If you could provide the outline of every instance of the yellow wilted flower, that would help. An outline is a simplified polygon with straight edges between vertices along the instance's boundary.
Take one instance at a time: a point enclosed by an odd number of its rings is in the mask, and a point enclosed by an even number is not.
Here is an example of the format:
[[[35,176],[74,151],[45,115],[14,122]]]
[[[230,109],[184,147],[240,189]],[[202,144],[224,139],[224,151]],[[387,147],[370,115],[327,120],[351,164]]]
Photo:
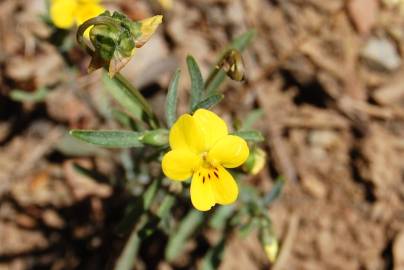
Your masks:
[[[90,63],[89,72],[102,67],[106,67],[111,77],[121,70],[129,61],[135,53],[136,49],[142,47],[150,38],[157,28],[162,23],[163,15],[158,15],[139,21],[131,21],[127,16],[115,11],[112,15],[108,10],[93,18],[86,20],[83,24],[79,26],[77,33],[77,39],[80,45],[92,51],[92,59]],[[94,48],[90,48],[83,37],[88,37]]]
[[[99,4],[100,0],[51,0],[50,13],[50,17],[53,22],[58,28],[67,29],[71,28],[75,24],[79,25],[87,20],[100,14],[105,11],[105,8]]]
[[[190,191],[191,201],[195,208],[201,211],[207,211],[217,203],[224,205],[233,203],[237,198],[239,193],[237,184],[232,176],[225,168],[234,168],[243,164],[246,160],[249,154],[249,149],[245,140],[237,136],[229,135],[226,123],[218,116],[213,112],[203,109],[198,109],[193,115],[185,114],[181,116],[171,128],[169,136],[170,151],[164,155],[162,162],[162,168],[165,175],[172,180],[185,180],[192,176]]]
[[[136,43],[136,47],[138,48],[143,46],[150,38],[157,28],[162,22],[163,16],[161,15],[158,15],[144,19],[140,21],[141,26],[140,30],[141,34],[140,37],[137,38]]]

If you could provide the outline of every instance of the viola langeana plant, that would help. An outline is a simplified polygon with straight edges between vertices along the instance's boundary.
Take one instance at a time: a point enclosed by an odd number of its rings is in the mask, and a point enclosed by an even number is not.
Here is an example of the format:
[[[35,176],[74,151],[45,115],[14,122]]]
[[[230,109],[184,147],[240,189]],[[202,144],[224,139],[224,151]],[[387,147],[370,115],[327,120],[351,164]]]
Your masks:
[[[69,133],[77,138],[90,143],[106,147],[121,148],[135,148],[128,151],[128,158],[125,162],[126,179],[123,183],[130,194],[132,185],[142,185],[137,180],[141,177],[150,181],[143,185],[141,193],[132,193],[136,201],[130,204],[119,228],[125,232],[134,227],[125,249],[134,251],[121,254],[132,262],[138,247],[142,237],[162,228],[164,232],[174,232],[169,238],[165,254],[166,260],[170,261],[180,254],[184,241],[197,232],[196,228],[210,217],[214,228],[222,231],[224,239],[230,230],[248,231],[252,228],[259,228],[263,246],[271,261],[275,259],[277,251],[277,243],[272,229],[267,207],[278,195],[283,182],[277,182],[279,187],[262,198],[255,188],[244,181],[237,183],[234,177],[247,173],[256,174],[265,167],[266,159],[265,152],[256,145],[264,140],[260,132],[252,129],[253,114],[234,126],[235,131],[231,134],[225,121],[209,109],[219,103],[225,97],[219,90],[219,86],[227,76],[236,81],[244,81],[244,65],[240,53],[254,37],[254,31],[250,31],[236,39],[221,55],[208,78],[204,81],[196,60],[191,56],[187,56],[187,65],[191,82],[189,112],[177,117],[178,84],[180,77],[180,69],[175,72],[167,91],[165,114],[165,124],[157,117],[149,103],[135,87],[126,79],[119,72],[135,53],[136,48],[143,46],[162,22],[162,16],[158,15],[139,21],[132,21],[120,12],[105,12],[82,23],[77,30],[77,40],[86,50],[92,58],[89,70],[104,68],[110,75],[103,77],[104,87],[121,106],[112,116],[123,126],[130,130],[73,130]],[[182,183],[190,178],[190,203],[175,204],[188,194],[183,192]],[[186,216],[178,220],[177,216],[171,214],[174,208],[181,208]],[[234,206],[216,207],[210,216],[203,214],[217,204]],[[156,172],[153,161],[161,161],[162,171]],[[178,224],[178,232],[174,231],[170,224]],[[100,3],[95,1],[75,1],[79,3]],[[122,258],[118,260],[126,266],[126,261]],[[131,153],[141,158],[132,159]],[[241,200],[239,204],[233,204],[237,199]],[[195,209],[187,209],[191,203]],[[228,169],[234,169],[232,175]],[[77,18],[72,21],[80,22]],[[172,181],[166,180],[164,175]]]
[[[216,203],[224,205],[233,203],[237,198],[239,192],[237,184],[232,176],[225,168],[237,168],[245,162],[249,154],[249,149],[245,140],[237,136],[229,135],[227,125],[221,118],[211,111],[204,109],[198,109],[193,115],[185,114],[180,117],[171,128],[169,136],[169,143],[172,150],[165,154],[162,161],[162,169],[166,176],[173,180],[185,180],[192,176],[190,191],[191,200],[194,207],[201,211],[206,211],[211,209]]]

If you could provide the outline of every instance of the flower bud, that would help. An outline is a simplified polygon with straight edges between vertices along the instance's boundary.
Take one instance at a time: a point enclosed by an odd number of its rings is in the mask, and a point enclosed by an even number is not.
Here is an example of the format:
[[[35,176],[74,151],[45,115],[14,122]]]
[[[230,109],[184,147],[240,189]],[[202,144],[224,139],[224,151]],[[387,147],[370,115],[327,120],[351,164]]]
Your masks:
[[[244,66],[241,55],[239,51],[235,49],[230,49],[223,57],[221,60],[218,64],[218,68],[222,68],[231,79],[238,81],[242,81],[244,78]]]
[[[272,239],[272,242],[264,246],[265,254],[266,252],[267,257],[271,263],[274,263],[276,260],[278,254],[279,246],[277,239],[273,238],[275,239]]]
[[[244,163],[243,168],[245,171],[253,175],[255,175],[259,173],[264,167],[266,163],[266,155],[265,151],[258,147],[254,147],[256,148],[253,148],[246,162]]]
[[[278,254],[279,248],[279,244],[273,231],[270,223],[264,220],[262,223],[261,221],[259,237],[260,235],[260,240],[268,259],[271,263],[275,263]]]
[[[144,133],[139,139],[142,143],[150,145],[159,146],[163,146],[168,144],[168,131],[165,129],[157,129],[153,130],[145,131]]]

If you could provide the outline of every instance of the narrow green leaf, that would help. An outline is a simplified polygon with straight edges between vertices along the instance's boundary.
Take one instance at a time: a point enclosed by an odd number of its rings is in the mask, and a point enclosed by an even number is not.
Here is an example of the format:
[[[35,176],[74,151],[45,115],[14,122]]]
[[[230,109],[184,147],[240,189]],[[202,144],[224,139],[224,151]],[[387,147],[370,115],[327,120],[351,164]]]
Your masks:
[[[166,115],[166,119],[168,127],[172,126],[176,120],[177,116],[176,114],[177,110],[177,94],[180,76],[182,72],[178,69],[177,69],[169,84],[166,102],[166,109],[165,113]]]
[[[200,102],[203,96],[203,93],[204,87],[202,75],[198,65],[196,61],[193,57],[189,55],[186,60],[189,74],[190,75],[191,83],[191,102],[190,106],[191,110]]]
[[[143,217],[137,226],[133,229],[127,242],[126,243],[124,248],[121,254],[118,258],[114,268],[114,270],[129,270],[133,269],[133,265],[134,265],[141,242],[141,237],[140,239],[139,233],[140,229],[146,224],[147,220],[146,221],[146,216],[143,216]]]
[[[214,270],[218,269],[222,260],[222,257],[224,253],[226,239],[224,235],[219,242],[219,243],[209,250],[205,256],[203,260],[201,270]]]
[[[256,30],[254,29],[252,29],[235,38],[231,43],[229,47],[237,50],[242,51],[249,45],[255,36],[256,34]]]
[[[245,224],[240,227],[238,231],[240,237],[244,238],[248,236],[254,229],[258,227],[259,223],[257,218],[254,217]]]
[[[107,156],[108,152],[104,149],[98,147],[84,142],[66,134],[60,140],[56,145],[56,149],[63,154],[67,156]]]
[[[209,225],[213,228],[217,230],[221,230],[224,229],[228,219],[232,216],[235,210],[235,209],[234,205],[230,205],[228,206],[221,206],[216,210],[215,211],[209,221]]]
[[[117,261],[116,265],[114,269],[117,270],[129,270],[133,269],[134,262],[140,246],[141,241],[137,230],[134,230],[128,240],[122,253],[119,257]]]
[[[89,143],[105,147],[116,148],[143,147],[143,144],[139,140],[140,133],[132,131],[116,131],[110,130],[106,131],[82,130],[71,130],[69,134],[74,137]]]
[[[204,214],[196,210],[191,210],[184,218],[180,224],[178,229],[170,238],[167,245],[165,252],[165,258],[169,261],[173,261],[177,256],[179,254],[184,250],[185,244],[187,240],[196,230],[202,223],[204,219]]]
[[[220,102],[224,97],[224,95],[222,94],[213,94],[195,105],[196,106],[192,108],[192,112],[195,112],[196,110],[201,108],[208,109],[214,106]]]
[[[127,128],[129,128],[136,131],[140,131],[140,129],[133,118],[128,114],[125,112],[119,110],[113,109],[112,110],[112,115],[115,119],[117,121],[123,126]]]
[[[264,141],[265,138],[263,136],[259,131],[251,130],[253,131],[240,131],[232,133],[232,135],[235,135],[240,137],[248,141],[255,142],[260,142]]]
[[[219,69],[215,67],[214,73],[206,80],[205,86],[205,90],[208,95],[209,95],[213,94],[217,92],[220,86],[224,81],[226,78],[226,73],[223,69]]]
[[[135,203],[134,203],[128,207],[125,216],[121,222],[116,226],[115,232],[121,235],[127,233],[128,231],[133,225],[137,221],[138,221],[142,214],[148,210],[156,196],[158,190],[161,184],[162,179],[156,179],[150,184],[146,190],[141,196],[136,199]]]
[[[162,180],[160,177],[159,179],[155,180],[152,181],[152,182],[147,189],[146,192],[144,192],[142,196],[143,200],[143,207],[145,210],[149,208],[155,197],[160,186],[161,186]]]
[[[34,92],[29,92],[21,90],[16,89],[11,91],[10,94],[10,98],[15,101],[24,102],[40,102],[44,101],[49,92],[50,91],[46,88],[43,87],[38,89]]]
[[[226,78],[226,72],[221,69],[216,68],[216,65],[215,65],[206,81],[204,86],[205,90],[208,95],[214,94]],[[241,52],[250,44],[254,37],[256,33],[255,29],[252,29],[235,38],[220,55],[218,62],[219,62],[229,49],[236,49]]]
[[[283,178],[282,177],[278,177],[273,187],[269,193],[264,197],[263,202],[265,206],[267,206],[271,204],[274,200],[278,198],[281,193],[282,190],[285,182]]]
[[[242,204],[254,203],[258,203],[261,199],[261,197],[258,192],[257,189],[250,185],[240,183],[240,195],[239,193],[240,200],[244,203]]]
[[[160,219],[164,220],[167,216],[168,215],[170,210],[173,206],[175,202],[175,198],[174,196],[170,194],[166,194],[158,210],[157,215]]]
[[[169,221],[170,215],[170,211],[174,205],[176,200],[175,196],[171,194],[166,194],[157,212],[157,216],[160,220],[160,221],[159,225],[162,230],[168,234],[169,234],[170,226],[171,228]]]
[[[254,124],[259,118],[263,116],[264,113],[262,109],[255,109],[247,115],[247,116],[242,123],[241,128],[240,126],[240,131],[244,131],[252,129],[252,128]]]
[[[137,119],[142,120],[143,118],[143,111],[141,106],[138,100],[131,90],[129,89],[123,84],[116,80],[112,79],[105,73],[103,76],[103,81],[105,88],[119,104],[129,112]]]
[[[119,222],[115,229],[115,233],[122,236],[126,234],[132,228],[136,221],[138,221],[141,216],[144,212],[143,201],[143,197],[138,197],[135,202],[130,205],[127,206],[123,219]]]

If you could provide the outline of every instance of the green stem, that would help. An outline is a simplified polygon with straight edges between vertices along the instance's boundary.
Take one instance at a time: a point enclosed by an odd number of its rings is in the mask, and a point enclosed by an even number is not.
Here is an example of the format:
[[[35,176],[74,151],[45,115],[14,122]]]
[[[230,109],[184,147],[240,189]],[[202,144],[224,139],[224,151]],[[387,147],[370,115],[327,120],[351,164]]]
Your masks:
[[[205,90],[208,96],[215,94],[218,92],[217,90],[226,77],[226,75],[231,79],[237,81],[242,81],[244,76],[244,68],[241,56],[238,50],[231,47],[225,51],[221,56],[214,69],[210,74],[205,84]]]
[[[223,66],[219,64],[224,60],[227,55],[232,49],[233,48],[230,48],[223,52],[223,53],[220,58],[217,62],[214,68],[214,69],[209,75],[205,82],[205,89],[208,96],[217,93],[217,89],[221,83],[222,83],[226,76],[226,72],[223,70]]]
[[[150,105],[149,104],[137,88],[136,88],[123,76],[118,72],[113,78],[115,80],[119,83],[123,85],[132,92],[139,103],[143,110],[146,114],[148,118],[150,126],[154,129],[159,127],[159,123],[158,123],[156,115],[154,114]]]

